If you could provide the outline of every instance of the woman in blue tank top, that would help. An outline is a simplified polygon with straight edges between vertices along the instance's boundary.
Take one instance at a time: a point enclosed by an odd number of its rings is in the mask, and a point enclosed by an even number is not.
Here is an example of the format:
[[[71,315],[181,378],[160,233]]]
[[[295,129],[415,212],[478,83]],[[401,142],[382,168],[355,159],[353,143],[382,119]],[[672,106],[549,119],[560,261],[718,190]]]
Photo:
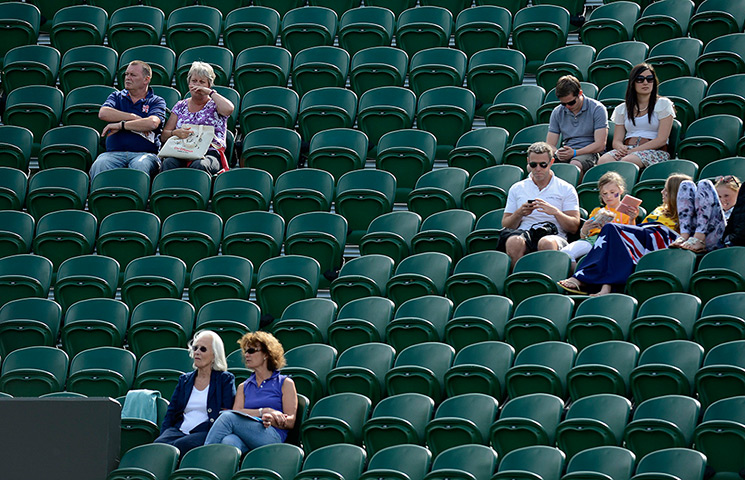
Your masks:
[[[268,332],[249,332],[239,341],[247,368],[253,369],[254,374],[238,386],[233,409],[222,412],[208,434],[204,444],[222,443],[236,446],[244,453],[262,445],[284,442],[295,421],[297,408],[297,393],[293,380],[279,373],[279,369],[285,365],[284,350],[279,341]]]

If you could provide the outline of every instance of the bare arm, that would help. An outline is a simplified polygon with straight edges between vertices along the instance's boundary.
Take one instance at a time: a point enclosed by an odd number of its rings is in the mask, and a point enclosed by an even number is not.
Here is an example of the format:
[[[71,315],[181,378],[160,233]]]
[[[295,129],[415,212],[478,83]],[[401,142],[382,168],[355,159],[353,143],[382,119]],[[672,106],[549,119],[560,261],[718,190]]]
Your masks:
[[[607,142],[608,132],[608,128],[602,128],[594,131],[594,142],[582,148],[577,150],[577,155],[597,153],[603,152],[605,148]]]
[[[522,205],[514,212],[509,213],[505,212],[503,215],[502,226],[506,228],[511,228],[515,229],[518,228],[522,220],[522,218],[531,214],[535,207],[533,203],[526,202]]]
[[[558,133],[554,133],[549,131],[547,134],[546,143],[547,143],[555,147],[558,147],[559,135]]]
[[[566,211],[561,211],[556,207],[546,202],[542,199],[539,198],[534,200],[533,205],[534,203],[536,209],[553,216],[564,231],[571,233],[577,232],[580,224],[580,214],[578,210]]]

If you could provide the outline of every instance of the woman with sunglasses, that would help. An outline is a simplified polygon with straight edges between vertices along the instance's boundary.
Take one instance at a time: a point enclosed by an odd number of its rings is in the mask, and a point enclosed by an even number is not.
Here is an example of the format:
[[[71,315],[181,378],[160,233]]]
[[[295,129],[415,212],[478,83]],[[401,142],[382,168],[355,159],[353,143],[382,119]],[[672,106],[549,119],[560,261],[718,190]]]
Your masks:
[[[697,184],[691,181],[684,181],[680,186],[677,199],[678,215],[680,222],[680,236],[669,248],[678,248],[690,250],[697,254],[724,247],[724,234],[726,225],[733,208],[736,202],[740,187],[740,182],[738,178],[731,175],[716,178],[714,183],[707,179],[703,179]]]
[[[270,333],[260,331],[247,333],[238,341],[244,354],[245,365],[254,372],[247,380],[239,385],[232,411],[223,412],[207,436],[205,444],[223,443],[236,446],[244,453],[262,445],[284,442],[295,423],[297,407],[297,393],[293,380],[278,371],[285,365],[284,350],[279,341]]]
[[[624,102],[616,107],[611,117],[614,126],[613,145],[614,149],[606,153],[598,160],[598,164],[608,163],[616,161],[624,161],[636,164],[640,169],[670,159],[667,146],[675,115],[674,104],[667,98],[658,96],[658,81],[652,65],[643,63],[634,67],[631,71]]]
[[[236,393],[234,374],[227,372],[227,363],[223,341],[216,333],[208,330],[201,330],[188,344],[190,355],[193,359],[194,371],[181,375],[170,401],[161,429],[161,434],[154,442],[175,445],[180,451],[181,455],[193,448],[204,444],[208,432],[218,418],[220,411],[232,407]]]

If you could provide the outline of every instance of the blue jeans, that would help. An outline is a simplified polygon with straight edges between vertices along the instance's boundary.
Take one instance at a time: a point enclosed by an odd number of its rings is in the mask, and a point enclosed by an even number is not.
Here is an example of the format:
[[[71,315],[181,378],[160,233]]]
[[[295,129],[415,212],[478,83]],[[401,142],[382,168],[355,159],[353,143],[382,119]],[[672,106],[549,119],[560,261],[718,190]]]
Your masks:
[[[100,154],[92,165],[89,173],[91,180],[99,173],[103,171],[119,168],[130,168],[143,171],[149,174],[153,178],[158,172],[160,168],[160,161],[156,154],[139,152],[105,152]]]
[[[278,443],[283,443],[278,430],[274,427],[266,427],[261,423],[244,417],[233,412],[226,411],[221,414],[211,428],[205,441],[205,445],[219,443],[236,446],[244,453],[263,445]]]
[[[172,445],[178,448],[182,456],[188,451],[196,447],[203,445],[208,431],[203,431],[189,434],[185,434],[175,427],[170,427],[161,432],[160,436],[154,440],[154,443],[163,443]]]

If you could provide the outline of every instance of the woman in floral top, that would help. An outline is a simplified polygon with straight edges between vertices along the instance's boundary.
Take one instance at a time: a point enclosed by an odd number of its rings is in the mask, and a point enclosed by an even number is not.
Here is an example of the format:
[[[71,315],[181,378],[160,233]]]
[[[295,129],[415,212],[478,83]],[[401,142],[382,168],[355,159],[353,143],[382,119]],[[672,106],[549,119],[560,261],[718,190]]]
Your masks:
[[[215,126],[215,134],[209,149],[203,158],[195,160],[186,160],[174,158],[165,158],[162,162],[161,171],[183,167],[195,168],[214,174],[228,168],[227,161],[225,156],[227,121],[234,109],[234,105],[227,99],[212,89],[215,77],[214,69],[207,63],[195,61],[190,68],[187,78],[191,97],[180,101],[174,106],[161,134],[161,141],[164,142],[173,135],[183,139],[189,136],[189,129],[181,127],[185,124]]]

